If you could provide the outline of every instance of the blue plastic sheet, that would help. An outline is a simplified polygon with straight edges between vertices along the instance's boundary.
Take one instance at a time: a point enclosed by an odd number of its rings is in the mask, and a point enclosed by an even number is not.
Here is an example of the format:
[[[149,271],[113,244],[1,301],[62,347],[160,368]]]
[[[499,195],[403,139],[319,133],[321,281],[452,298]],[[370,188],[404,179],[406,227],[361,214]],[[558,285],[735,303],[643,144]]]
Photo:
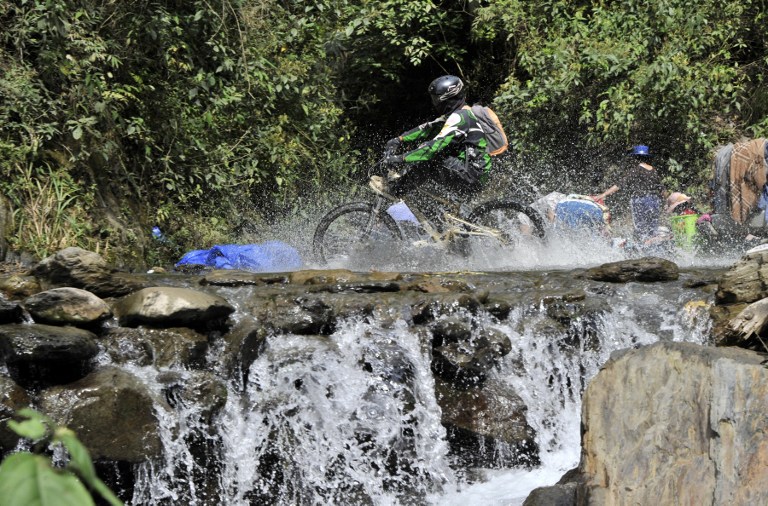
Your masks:
[[[264,243],[240,245],[217,245],[207,250],[193,250],[188,252],[177,262],[176,266],[187,265],[201,265],[218,269],[232,269],[256,272],[280,272],[300,269],[303,265],[301,257],[297,250],[291,246],[281,241],[269,241]]]

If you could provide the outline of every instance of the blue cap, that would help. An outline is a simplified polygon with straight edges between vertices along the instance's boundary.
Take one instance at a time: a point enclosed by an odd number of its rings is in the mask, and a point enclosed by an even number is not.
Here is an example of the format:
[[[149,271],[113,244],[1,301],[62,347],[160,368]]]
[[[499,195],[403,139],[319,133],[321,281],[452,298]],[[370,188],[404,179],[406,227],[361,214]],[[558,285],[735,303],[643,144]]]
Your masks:
[[[158,226],[154,226],[152,229],[152,234],[155,238],[159,238],[163,235],[160,228]]]
[[[634,146],[632,150],[632,154],[636,156],[650,156],[650,151],[648,146],[644,145],[636,145],[638,146]]]

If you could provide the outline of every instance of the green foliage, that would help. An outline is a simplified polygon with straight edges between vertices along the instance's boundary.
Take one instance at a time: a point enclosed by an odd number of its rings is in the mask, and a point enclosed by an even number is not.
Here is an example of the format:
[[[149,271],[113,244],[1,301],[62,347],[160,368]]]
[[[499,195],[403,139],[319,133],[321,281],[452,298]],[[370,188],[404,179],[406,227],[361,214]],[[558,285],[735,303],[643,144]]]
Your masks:
[[[573,172],[573,181],[587,182],[635,143],[651,144],[672,187],[703,187],[713,148],[728,141],[768,135],[768,96],[764,81],[768,64],[765,0],[720,3],[714,0],[605,1],[437,0],[192,0],[185,2],[105,2],[93,0],[0,0],[0,175],[14,200],[20,232],[35,220],[46,221],[45,242],[26,235],[12,244],[42,254],[62,244],[53,224],[72,221],[75,237],[64,242],[81,244],[86,236],[110,238],[112,248],[144,234],[154,223],[177,235],[179,249],[201,245],[192,241],[235,237],[247,220],[264,224],[292,212],[311,196],[348,187],[356,178],[358,161],[390,135],[389,126],[431,113],[422,87],[437,74],[457,73],[470,85],[470,96],[494,101],[522,167],[554,168],[553,183],[560,183],[563,166]],[[32,208],[41,204],[37,186],[67,205],[32,218]],[[48,171],[56,182],[45,186]]]
[[[326,35],[339,28],[340,18],[329,17],[321,2],[308,8],[304,2],[269,0],[250,2],[236,0],[144,3],[55,0],[0,0],[0,92],[12,99],[0,101],[0,146],[13,154],[13,162],[0,161],[0,169],[8,175],[19,163],[38,169],[51,160],[48,153],[66,153],[66,170],[86,187],[94,186],[98,192],[132,199],[158,211],[156,218],[167,216],[166,209],[198,211],[206,207],[215,212],[219,202],[233,198],[241,204],[269,209],[319,185],[342,181],[351,170],[350,129],[344,123],[332,67],[328,65],[325,51]]]
[[[7,457],[0,465],[0,506],[26,506],[30,505],[51,506],[82,506],[95,504],[86,486],[98,494],[108,503],[114,506],[123,504],[97,476],[88,452],[72,431],[63,427],[57,427],[46,417],[32,409],[22,409],[17,414],[24,419],[18,422],[14,420],[8,422],[9,427],[19,435],[30,440],[38,448],[45,448],[51,445],[61,445],[68,453],[69,461],[64,468],[55,467],[49,458],[39,454],[30,452],[18,452]]]
[[[16,163],[6,172],[0,185],[4,195],[10,200],[14,208],[14,233],[9,240],[10,244],[20,249],[26,249],[41,259],[65,247],[77,246],[94,251],[102,251],[106,245],[94,237],[87,213],[93,198],[90,190],[73,180],[67,172],[60,169],[56,170],[47,165],[37,169],[29,164]]]
[[[765,136],[765,116],[744,121],[743,111],[750,106],[751,94],[765,70],[766,39],[748,41],[756,27],[754,21],[765,17],[760,1],[724,3],[711,0],[642,2],[638,0],[578,3],[555,0],[535,4],[510,0],[501,0],[481,9],[475,21],[475,37],[489,39],[503,38],[516,49],[507,80],[499,90],[496,102],[501,114],[513,119],[512,142],[520,150],[546,150],[548,146],[561,146],[565,140],[582,146],[619,151],[634,143],[647,143],[690,169],[674,178],[677,183],[688,184],[706,177],[710,150],[744,132]]]

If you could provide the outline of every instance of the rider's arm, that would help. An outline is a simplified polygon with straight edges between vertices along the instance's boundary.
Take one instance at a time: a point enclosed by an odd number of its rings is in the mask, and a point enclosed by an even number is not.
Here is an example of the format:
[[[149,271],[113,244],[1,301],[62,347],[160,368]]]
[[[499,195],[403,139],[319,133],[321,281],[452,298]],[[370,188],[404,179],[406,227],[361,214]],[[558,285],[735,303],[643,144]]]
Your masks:
[[[620,188],[619,186],[615,185],[613,185],[602,193],[596,196],[597,201],[598,200],[603,200],[607,197],[617,192]]]
[[[399,136],[400,140],[407,142],[421,141],[431,139],[437,135],[440,131],[445,122],[445,117],[441,116],[429,122],[420,125],[412,129],[407,131]]]
[[[462,118],[457,114],[453,112],[448,118],[442,126],[437,134],[430,140],[421,144],[415,149],[402,155],[405,162],[418,162],[432,159],[436,154],[450,145],[453,140],[459,136],[463,136],[464,132],[459,127]]]

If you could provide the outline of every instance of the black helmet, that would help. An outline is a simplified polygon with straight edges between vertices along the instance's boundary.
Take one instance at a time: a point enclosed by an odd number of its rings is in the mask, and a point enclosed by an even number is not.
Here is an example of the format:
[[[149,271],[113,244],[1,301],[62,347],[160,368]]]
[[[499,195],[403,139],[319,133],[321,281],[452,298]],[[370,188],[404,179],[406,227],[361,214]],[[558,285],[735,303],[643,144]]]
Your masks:
[[[441,113],[445,113],[450,112],[456,109],[458,105],[463,103],[465,95],[464,85],[460,78],[452,75],[445,75],[436,79],[429,85],[428,90],[434,107]]]

